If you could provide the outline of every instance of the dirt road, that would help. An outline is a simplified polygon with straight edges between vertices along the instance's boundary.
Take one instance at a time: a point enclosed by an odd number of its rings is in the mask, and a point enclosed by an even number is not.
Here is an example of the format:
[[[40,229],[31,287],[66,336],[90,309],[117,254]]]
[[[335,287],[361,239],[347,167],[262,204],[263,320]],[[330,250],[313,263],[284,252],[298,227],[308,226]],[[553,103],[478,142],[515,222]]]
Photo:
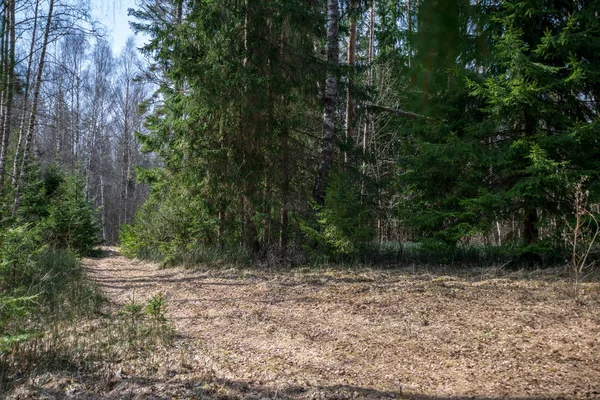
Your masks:
[[[122,392],[111,392],[113,397],[170,398],[397,398],[441,399],[476,398],[485,399],[600,398],[600,285],[584,284],[579,300],[575,300],[569,282],[554,279],[547,273],[490,276],[487,272],[455,273],[405,269],[393,271],[316,271],[276,272],[248,270],[192,271],[181,269],[159,269],[156,265],[124,259],[113,248],[104,258],[83,260],[89,275],[115,303],[122,304],[134,297],[141,301],[159,292],[165,293],[168,303],[168,317],[178,333],[177,348],[182,348],[179,362],[161,372],[160,378],[124,381]]]

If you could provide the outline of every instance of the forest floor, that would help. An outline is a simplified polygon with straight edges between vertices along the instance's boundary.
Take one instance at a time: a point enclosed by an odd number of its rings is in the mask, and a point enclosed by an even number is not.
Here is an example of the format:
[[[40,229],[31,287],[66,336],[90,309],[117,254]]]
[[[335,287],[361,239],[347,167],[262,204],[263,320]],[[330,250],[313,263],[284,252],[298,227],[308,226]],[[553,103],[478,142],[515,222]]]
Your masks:
[[[155,264],[125,259],[114,249],[107,249],[104,257],[83,260],[90,276],[117,308],[135,299],[142,301],[157,293],[165,293],[168,305],[167,315],[176,332],[173,342],[152,356],[153,368],[123,359],[104,366],[110,378],[96,383],[82,376],[69,378],[69,384],[47,384],[43,390],[31,384],[21,397],[54,398],[142,398],[269,399],[423,399],[600,399],[600,283],[583,283],[575,297],[573,284],[556,276],[556,271],[508,272],[497,269],[462,270],[415,268],[402,268],[391,270],[359,269],[303,269],[286,271],[225,269],[215,270],[160,269]]]

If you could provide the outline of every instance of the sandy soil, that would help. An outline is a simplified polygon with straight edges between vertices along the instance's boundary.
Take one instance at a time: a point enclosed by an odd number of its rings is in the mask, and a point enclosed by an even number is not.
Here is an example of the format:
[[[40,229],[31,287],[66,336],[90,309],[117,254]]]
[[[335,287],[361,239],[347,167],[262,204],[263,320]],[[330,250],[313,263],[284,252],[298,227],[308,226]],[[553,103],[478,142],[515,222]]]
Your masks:
[[[487,270],[462,272],[403,268],[396,270],[327,271],[303,270],[280,272],[254,270],[194,271],[179,269],[159,269],[157,265],[124,259],[112,248],[104,258],[83,260],[89,275],[118,306],[134,299],[141,301],[159,292],[165,293],[168,303],[168,317],[178,334],[173,354],[178,353],[179,361],[153,378],[136,379],[134,371],[118,371],[124,378],[107,393],[95,393],[101,398],[236,398],[300,399],[389,398],[436,400],[443,399],[600,399],[600,284],[583,284],[577,299],[573,294],[573,285],[547,272],[506,274]]]

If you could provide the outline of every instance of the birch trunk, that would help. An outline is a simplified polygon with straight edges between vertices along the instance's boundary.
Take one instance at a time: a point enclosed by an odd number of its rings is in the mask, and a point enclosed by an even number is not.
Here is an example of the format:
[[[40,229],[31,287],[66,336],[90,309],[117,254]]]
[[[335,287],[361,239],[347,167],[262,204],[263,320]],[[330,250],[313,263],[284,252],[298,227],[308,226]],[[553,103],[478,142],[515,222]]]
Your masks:
[[[9,4],[3,4],[4,7],[0,15],[2,21],[0,35],[0,77],[2,77],[0,84],[0,127],[1,131],[0,134],[0,151],[4,152],[3,144],[6,133],[5,128],[5,120],[7,115],[6,110],[6,103],[7,99],[6,97],[8,90],[8,84],[7,80],[8,76],[8,42],[9,18],[8,19],[9,10],[8,12]],[[0,165],[0,169],[4,166]]]
[[[346,92],[347,101],[346,102],[346,130],[345,134],[347,143],[352,143],[354,148],[355,131],[356,103],[351,93],[352,89],[351,88],[354,82],[354,70],[356,55],[357,29],[356,22],[356,14],[357,0],[350,0],[349,9],[350,15],[349,19],[350,23],[349,32],[349,39],[347,59],[348,63],[348,84]],[[350,162],[351,157],[349,151],[344,151],[344,161],[346,164]]]
[[[323,205],[330,172],[334,159],[334,148],[337,93],[337,69],[339,62],[338,19],[339,13],[337,0],[327,0],[327,54],[328,70],[325,88],[323,122],[322,145],[319,161],[317,176],[313,194],[315,202],[319,205]]]
[[[27,117],[29,94],[31,86],[31,77],[33,66],[33,57],[35,49],[37,30],[37,24],[39,9],[39,0],[37,0],[35,7],[33,25],[32,36],[28,58],[28,64],[25,82],[24,99],[24,106],[21,115],[19,126],[19,137],[15,156],[13,162],[12,185],[14,187],[16,186],[18,178],[18,169],[23,150],[24,139],[27,135],[25,132],[25,126]]]
[[[25,171],[28,161],[29,154],[31,150],[33,139],[33,134],[35,126],[42,78],[46,53],[50,32],[55,0],[50,0],[48,13],[39,63],[33,94],[32,105],[27,134],[23,151],[21,165],[16,186],[15,198],[13,210],[13,215],[16,215],[20,204]]]
[[[130,140],[129,123],[130,117],[129,113],[130,95],[130,89],[131,83],[127,76],[124,99],[123,112],[124,112],[123,119],[123,144],[121,186],[121,200],[123,213],[119,213],[119,224],[126,223],[128,222],[129,191],[128,190],[130,175],[129,177],[130,163]]]
[[[103,242],[107,242],[106,225],[106,218],[105,195],[105,184],[104,177],[105,173],[104,168],[104,159],[106,158],[105,143],[106,138],[102,137],[105,135],[101,132],[100,161],[100,196],[101,218],[101,222],[102,236]]]
[[[8,48],[5,49],[8,56],[5,62],[6,64],[6,100],[3,111],[2,141],[0,144],[0,194],[4,189],[4,185],[7,157],[10,135],[12,110],[12,106],[14,94],[15,81],[14,77],[15,61],[15,25],[16,21],[15,14],[15,0],[12,0],[7,6],[7,32],[6,32]]]

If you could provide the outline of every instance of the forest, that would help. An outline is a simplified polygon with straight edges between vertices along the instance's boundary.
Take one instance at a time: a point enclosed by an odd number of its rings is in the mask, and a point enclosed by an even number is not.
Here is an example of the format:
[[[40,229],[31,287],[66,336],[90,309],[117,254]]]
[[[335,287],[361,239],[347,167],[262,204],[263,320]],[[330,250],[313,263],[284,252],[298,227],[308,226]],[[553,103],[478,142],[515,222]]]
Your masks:
[[[145,121],[146,131],[137,135],[142,151],[158,155],[161,167],[137,171],[137,179],[148,184],[151,193],[133,221],[122,228],[120,242],[125,254],[174,264],[208,262],[225,257],[252,257],[296,264],[309,260],[420,261],[446,263],[455,261],[544,265],[563,262],[573,247],[573,224],[578,214],[586,213],[576,242],[588,245],[598,228],[591,218],[597,198],[598,102],[598,2],[506,1],[454,1],[382,2],[356,0],[347,2],[265,1],[145,3],[132,12],[134,28],[152,38],[141,51],[150,58],[152,78],[158,87],[159,100]],[[575,212],[577,196],[584,197]]]
[[[251,292],[223,289],[225,303],[235,296],[278,304],[275,293],[260,285],[275,285],[283,298],[310,297],[339,317],[328,326],[300,306],[291,315],[311,322],[303,336],[318,342],[321,356],[336,352],[320,339],[330,328],[339,341],[350,329],[339,322],[345,318],[376,360],[371,368],[385,378],[385,363],[402,368],[370,347],[396,323],[370,315],[400,315],[398,288],[407,288],[407,309],[419,331],[455,323],[450,314],[478,305],[482,314],[467,315],[477,340],[490,344],[516,318],[527,327],[555,324],[560,318],[572,318],[568,335],[586,332],[573,342],[597,349],[599,327],[592,317],[599,309],[600,211],[600,0],[137,0],[127,12],[132,30],[145,39],[141,45],[132,36],[117,53],[105,25],[92,16],[92,0],[0,0],[0,399],[5,388],[14,395],[47,371],[85,371],[94,384],[81,384],[80,398],[101,393],[109,398],[152,397],[121,376],[143,364],[143,374],[162,373],[180,398],[406,398],[391,377],[372,383],[360,368],[352,384],[329,377],[344,368],[333,366],[293,386],[265,372],[261,379],[243,349],[215,343],[219,324],[233,324],[232,319],[205,319],[205,347],[188,351],[200,358],[220,360],[219,346],[237,357],[226,361],[248,373],[246,394],[239,373],[223,364],[210,370],[208,389],[184,382],[175,387],[164,358],[193,372],[191,357],[172,360],[172,346],[192,346],[173,332],[199,332],[176,318],[192,318],[177,304],[201,286],[171,286],[169,271],[180,279],[226,287],[231,279],[243,280]],[[491,398],[591,398],[600,393],[600,374],[594,356],[577,347],[581,374],[555,380],[550,389],[519,381],[512,388],[494,380],[485,393],[415,382],[407,398],[433,399]],[[296,333],[298,320],[273,322],[287,311],[247,306],[248,326],[226,325],[245,334],[230,343],[245,343],[257,325],[261,335],[285,326]],[[552,329],[539,328],[538,343],[559,340]],[[474,283],[490,284],[499,300],[488,305],[483,289]],[[53,376],[58,398],[70,395],[58,376]],[[528,308],[532,297],[547,305],[548,314]],[[299,359],[285,368],[308,374]],[[470,341],[461,329],[453,346]],[[119,371],[117,384],[112,372],[103,375],[106,364]],[[356,312],[376,325],[354,321]],[[569,317],[572,307],[588,310]],[[434,343],[449,332],[435,331]],[[316,292],[298,294],[304,284]],[[515,341],[525,328],[506,336]],[[153,286],[147,292],[139,283],[146,280]],[[136,300],[136,290],[151,297]],[[234,315],[241,304],[228,303]],[[494,309],[502,302],[513,311]],[[43,390],[21,396],[43,396]],[[442,349],[444,357],[458,350]]]

